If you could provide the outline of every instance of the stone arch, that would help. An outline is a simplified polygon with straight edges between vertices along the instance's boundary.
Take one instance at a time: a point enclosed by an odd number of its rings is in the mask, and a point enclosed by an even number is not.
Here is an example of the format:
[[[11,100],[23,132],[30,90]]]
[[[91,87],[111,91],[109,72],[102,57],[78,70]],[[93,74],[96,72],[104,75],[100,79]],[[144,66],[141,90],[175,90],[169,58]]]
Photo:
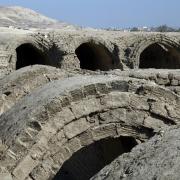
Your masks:
[[[38,64],[45,65],[49,65],[48,60],[44,53],[33,45],[34,44],[28,43],[24,43],[26,44],[22,44],[16,48],[17,61],[16,62],[16,69],[19,69],[26,66]]]
[[[154,135],[154,131],[158,127],[162,127],[168,125],[177,124],[178,120],[174,115],[180,111],[176,106],[179,101],[179,97],[167,90],[146,81],[109,75],[111,76],[81,76],[69,78],[50,83],[38,89],[20,101],[7,112],[1,116],[0,127],[0,137],[4,144],[8,146],[8,151],[4,152],[3,162],[1,164],[9,165],[6,161],[11,161],[9,168],[12,175],[18,179],[24,179],[29,176],[34,179],[52,179],[59,170],[64,162],[68,160],[75,152],[93,143],[106,138],[117,138],[121,136],[130,136],[141,141],[145,141]],[[166,111],[170,103],[173,107],[168,109],[168,114]],[[15,112],[20,112],[17,116],[13,117]],[[171,117],[172,113],[171,110],[173,110],[173,117]]]
[[[169,46],[163,44],[157,43],[153,43],[155,44],[152,44],[147,47],[141,52],[139,62],[139,68],[148,68],[165,69],[180,69],[180,50],[176,49],[178,48],[173,48]]]
[[[35,60],[31,60],[31,63],[28,64],[39,64],[40,64],[52,66],[60,68],[62,59],[63,59],[64,53],[61,49],[62,48],[57,47],[54,43],[50,43],[48,39],[47,38],[46,39],[44,34],[35,34],[31,35],[27,35],[20,37],[19,37],[14,41],[13,41],[7,45],[7,49],[10,53],[11,51],[11,58],[9,61],[9,65],[10,69],[13,69],[10,71],[17,69],[16,67],[18,55],[17,54],[17,50],[20,49],[20,52],[23,48],[25,49],[30,53],[29,57],[35,56],[35,59],[38,59],[36,63]]]
[[[101,169],[110,163],[116,158],[124,153],[130,152],[133,147],[137,145],[137,144],[136,140],[132,137],[124,136],[114,138],[110,137],[108,138],[102,139],[84,147],[79,150],[72,155],[68,160],[64,162],[58,173],[57,173],[53,179],[56,180],[60,180],[58,179],[65,180],[69,179],[74,180],[80,180],[89,179],[99,172]]]
[[[175,59],[171,56],[176,56],[179,58],[180,45],[178,41],[175,39],[162,34],[158,34],[160,35],[150,35],[146,38],[144,38],[139,42],[141,43],[137,43],[133,49],[133,50],[129,56],[131,60],[132,66],[132,68],[136,68],[135,69],[139,68],[140,64],[140,57],[143,51],[147,50],[148,46],[149,47],[153,49],[153,45],[155,47],[157,47],[163,51],[163,50],[167,51],[168,50],[169,52],[167,56],[172,57],[169,59]],[[171,63],[170,68],[175,69]],[[179,60],[178,62],[176,64],[179,64]],[[175,67],[180,66],[178,65]]]
[[[77,56],[80,62],[80,68],[85,69],[92,70],[94,71],[99,69],[105,71],[116,68],[115,67],[115,58],[112,53],[108,50],[108,48],[104,46],[105,45],[98,43],[93,42],[95,41],[91,41],[83,43],[78,47],[76,48],[75,53]]]
[[[45,54],[46,48],[46,44],[48,43],[42,43],[40,40],[40,35],[33,36],[31,35],[23,35],[25,36],[18,37],[7,45],[7,49],[11,54],[11,59],[9,61],[9,66],[12,70],[16,70],[17,55],[17,51],[16,51],[18,47],[20,47],[22,45],[28,44],[32,47],[37,51],[44,55],[45,56],[46,56],[46,52]]]

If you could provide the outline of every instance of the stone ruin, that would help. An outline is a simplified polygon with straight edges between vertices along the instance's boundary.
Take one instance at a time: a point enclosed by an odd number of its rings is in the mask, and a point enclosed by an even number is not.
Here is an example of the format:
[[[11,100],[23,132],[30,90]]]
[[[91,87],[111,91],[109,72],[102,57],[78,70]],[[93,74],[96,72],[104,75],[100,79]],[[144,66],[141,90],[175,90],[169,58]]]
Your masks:
[[[35,33],[0,32],[0,39],[0,130],[0,180],[56,180],[117,179],[164,179],[179,179],[180,173],[180,133],[179,129],[180,113],[180,33],[129,33],[105,31],[82,31],[59,31]]]

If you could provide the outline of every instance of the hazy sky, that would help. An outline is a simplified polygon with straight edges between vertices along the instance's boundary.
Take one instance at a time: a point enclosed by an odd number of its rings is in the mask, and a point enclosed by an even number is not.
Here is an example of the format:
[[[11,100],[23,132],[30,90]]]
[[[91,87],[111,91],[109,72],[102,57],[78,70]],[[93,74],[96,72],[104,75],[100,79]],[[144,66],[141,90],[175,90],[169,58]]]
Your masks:
[[[175,27],[180,27],[180,0],[0,0],[0,5],[15,5],[27,7],[37,11],[47,16],[61,20],[70,23],[83,26],[96,27],[121,27],[148,26],[156,26],[164,24]]]

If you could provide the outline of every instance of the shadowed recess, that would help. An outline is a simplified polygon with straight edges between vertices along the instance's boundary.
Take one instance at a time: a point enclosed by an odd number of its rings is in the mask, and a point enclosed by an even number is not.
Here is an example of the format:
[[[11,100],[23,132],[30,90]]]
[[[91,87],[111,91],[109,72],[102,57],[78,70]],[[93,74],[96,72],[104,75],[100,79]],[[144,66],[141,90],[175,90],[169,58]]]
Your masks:
[[[148,68],[165,69],[180,69],[180,51],[175,48],[174,48],[160,44],[156,43],[149,45],[141,54],[140,57],[140,61],[139,68]]]
[[[89,145],[88,146],[81,149],[72,155],[63,165],[53,180],[87,180],[91,178],[92,177],[104,167],[110,163],[121,154],[131,151],[132,148],[137,145],[137,144],[136,140],[132,137],[120,137],[118,138],[110,138],[101,140]]]
[[[17,49],[16,47],[17,60],[16,65],[16,69],[19,69],[26,66],[38,64],[44,65],[48,64],[46,56],[38,49],[31,44],[29,43],[28,43],[20,45]]]
[[[93,43],[94,42],[90,42],[88,43],[84,43],[79,46],[75,51],[76,54],[80,62],[80,67],[83,69],[92,70],[94,71],[100,69],[98,70],[106,71],[114,68],[114,58],[112,54],[105,46]]]

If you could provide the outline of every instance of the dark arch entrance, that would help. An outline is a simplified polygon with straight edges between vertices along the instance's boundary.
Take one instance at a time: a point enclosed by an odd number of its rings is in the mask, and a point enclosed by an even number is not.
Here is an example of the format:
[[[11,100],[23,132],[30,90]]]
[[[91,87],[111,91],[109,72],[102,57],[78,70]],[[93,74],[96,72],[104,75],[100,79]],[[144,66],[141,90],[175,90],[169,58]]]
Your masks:
[[[120,155],[126,152],[130,152],[132,148],[137,145],[136,140],[132,137],[120,137],[118,138],[110,138],[101,140],[81,149],[72,155],[63,165],[53,180],[87,180],[91,178],[92,177],[104,167],[111,162]]]
[[[47,59],[40,50],[36,48],[36,47],[29,43],[28,43],[20,45],[17,49],[16,47],[17,60],[16,65],[16,69],[19,69],[23,67],[36,64],[41,64],[43,65],[47,64]]]
[[[180,50],[179,52],[176,48],[168,47],[168,46],[157,43],[154,43],[149,46],[141,53],[140,57],[140,61],[139,68],[148,68],[165,69],[180,69]]]
[[[114,60],[113,56],[110,52],[105,46],[96,44],[91,42],[87,43],[84,43],[79,46],[75,51],[76,54],[80,62],[80,67],[83,69],[92,70],[94,71],[100,69],[98,70],[106,71],[114,68]]]

